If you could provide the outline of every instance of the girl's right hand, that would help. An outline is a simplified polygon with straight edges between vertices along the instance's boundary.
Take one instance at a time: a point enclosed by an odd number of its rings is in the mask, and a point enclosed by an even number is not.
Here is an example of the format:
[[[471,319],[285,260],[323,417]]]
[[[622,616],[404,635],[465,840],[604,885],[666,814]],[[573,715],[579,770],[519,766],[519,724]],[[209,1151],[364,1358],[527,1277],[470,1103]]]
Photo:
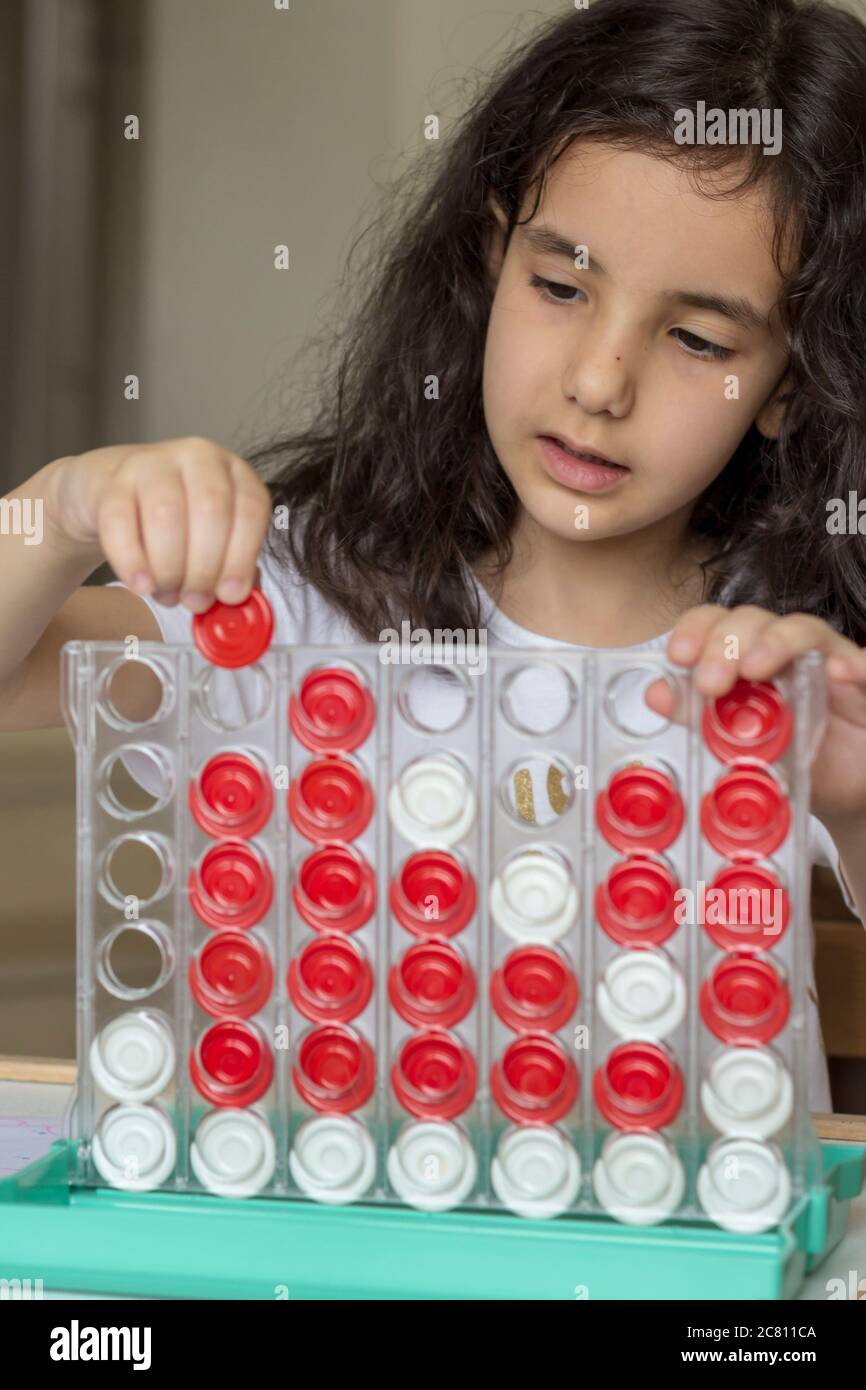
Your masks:
[[[204,612],[216,599],[232,604],[244,601],[256,580],[256,562],[273,513],[269,492],[248,462],[221,446],[204,438],[190,437],[137,445],[110,446],[55,460],[46,496],[47,523],[64,543],[101,552],[121,581],[137,594],[148,594],[170,607],[181,601],[194,612]]]

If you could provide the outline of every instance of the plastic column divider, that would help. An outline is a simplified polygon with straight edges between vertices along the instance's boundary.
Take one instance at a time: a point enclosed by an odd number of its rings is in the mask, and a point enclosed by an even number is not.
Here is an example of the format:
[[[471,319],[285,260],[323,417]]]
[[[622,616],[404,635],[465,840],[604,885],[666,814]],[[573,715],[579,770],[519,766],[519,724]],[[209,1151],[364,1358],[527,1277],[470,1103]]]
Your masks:
[[[790,1168],[793,1194],[797,1195],[808,1185],[807,1154],[811,1143],[816,1143],[808,1116],[808,1071],[806,1049],[810,1029],[807,1025],[805,950],[811,935],[810,887],[811,868],[804,855],[797,857],[789,887],[793,902],[793,921],[788,929],[794,933],[792,957],[792,977],[789,983],[792,1006],[789,1023],[792,1073],[794,1092],[794,1124],[791,1141]],[[813,708],[816,694],[811,661],[807,658],[795,668],[793,684],[795,716],[794,763],[795,794],[789,838],[792,843],[807,844],[809,809],[804,788],[810,784],[807,774],[811,761],[811,743],[816,722],[823,717],[824,711]]]
[[[94,1130],[94,1085],[88,1062],[94,1028],[95,954],[93,944],[93,913],[95,896],[93,834],[92,822],[95,728],[93,692],[94,652],[89,644],[77,643],[75,653],[75,666],[70,670],[71,654],[67,654],[65,689],[68,695],[70,678],[74,681],[76,706],[81,722],[75,723],[76,745],[76,826],[84,845],[77,855],[76,880],[77,944],[76,955],[77,985],[77,1081],[79,1114],[74,1119],[77,1134],[86,1136],[85,1161],[78,1155],[76,1170],[92,1174],[92,1137]],[[71,728],[76,718],[71,708],[67,708],[67,718]]]
[[[599,729],[598,706],[598,673],[597,658],[585,653],[578,661],[578,688],[582,697],[577,709],[586,771],[586,785],[578,799],[580,815],[581,908],[578,917],[582,940],[580,996],[588,1046],[582,1048],[580,1100],[582,1203],[592,1197],[592,1169],[595,1157],[591,1057],[598,1061],[595,1051],[596,1001],[596,933],[601,929],[595,918],[595,892],[596,864],[594,822],[596,798],[601,789],[597,784],[599,762],[597,752]]]
[[[271,1040],[275,1053],[275,1096],[273,1108],[276,1154],[275,1188],[285,1192],[290,1187],[288,1161],[293,1111],[293,1102],[290,1061],[295,1046],[287,990],[287,972],[293,949],[293,912],[289,881],[295,856],[294,838],[287,806],[287,789],[275,793],[271,835],[276,869],[275,937],[274,941],[275,1005],[272,1013],[275,1035]],[[283,649],[277,653],[274,699],[273,720],[275,761],[269,770],[273,784],[276,768],[285,767],[289,784],[292,777],[292,742],[289,734],[288,711],[293,672],[291,650]],[[276,1046],[277,1029],[283,1029],[289,1046]]]
[[[192,1086],[188,1061],[192,1044],[192,1003],[188,985],[189,947],[192,931],[192,915],[187,883],[190,860],[190,819],[187,808],[186,790],[189,784],[190,764],[189,696],[190,690],[190,652],[181,651],[175,669],[177,710],[177,788],[174,807],[176,860],[173,888],[176,962],[174,983],[176,1027],[180,1045],[177,1050],[177,1076],[175,1092],[175,1123],[177,1147],[177,1177],[180,1185],[185,1186],[190,1182],[189,1157],[191,1122]]]
[[[391,1141],[389,1117],[389,1082],[391,1055],[390,1016],[388,992],[389,946],[391,931],[389,912],[389,885],[395,869],[391,857],[392,840],[388,810],[388,783],[391,766],[391,751],[394,746],[393,729],[394,711],[393,672],[391,667],[376,658],[375,696],[377,717],[374,725],[376,744],[373,753],[375,760],[375,808],[377,873],[376,882],[374,983],[375,1014],[374,1029],[375,1073],[375,1131],[376,1173],[374,1191],[376,1195],[387,1196],[387,1156]],[[382,717],[382,710],[387,710],[387,718]]]
[[[493,773],[493,742],[495,726],[494,700],[498,682],[485,670],[476,680],[480,688],[480,698],[475,699],[479,751],[476,788],[478,815],[477,845],[477,960],[476,1032],[477,1046],[477,1138],[478,1192],[488,1203],[492,1197],[491,1175],[493,1110],[490,1089],[490,1071],[492,1063],[493,1025],[489,984],[493,954],[492,934],[493,930],[489,905],[490,884],[493,871],[493,799],[497,793]]]
[[[686,1056],[676,1060],[686,1074],[686,1111],[681,1158],[685,1174],[686,1186],[685,1201],[698,1211],[697,1176],[700,1163],[700,1095],[701,1021],[699,1005],[704,924],[691,920],[693,913],[686,913],[677,930],[686,933],[683,948],[686,962],[687,1018]],[[702,867],[702,849],[700,825],[701,796],[704,790],[702,774],[703,764],[701,736],[701,699],[690,677],[685,677],[675,692],[675,702],[684,696],[685,712],[684,742],[685,746],[684,784],[681,790],[685,804],[684,882],[679,885],[691,894],[685,900],[697,906],[697,880]]]

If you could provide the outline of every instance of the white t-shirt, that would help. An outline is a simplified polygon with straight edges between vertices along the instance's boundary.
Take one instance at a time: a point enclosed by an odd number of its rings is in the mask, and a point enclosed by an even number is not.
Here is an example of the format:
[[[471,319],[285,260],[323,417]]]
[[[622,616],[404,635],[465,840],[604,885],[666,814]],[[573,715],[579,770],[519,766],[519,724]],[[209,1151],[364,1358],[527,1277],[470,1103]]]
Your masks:
[[[277,564],[265,550],[260,559],[260,585],[272,608],[275,625],[273,641],[279,645],[301,644],[352,645],[365,640],[342,614],[332,607],[315,587],[299,578],[295,570]],[[496,646],[577,650],[591,649],[532,632],[516,624],[497,608],[490,596],[479,585],[482,627],[486,628],[488,648]],[[828,1113],[832,1108],[826,1059],[823,1049],[814,980],[812,951],[809,955],[808,993],[812,1047],[809,1082],[809,1109]],[[839,856],[829,832],[816,817],[810,816],[811,862],[833,867],[848,906],[855,915],[859,915],[841,874]],[[145,598],[156,617],[164,641],[175,643],[192,642],[192,613],[181,604],[170,609]],[[665,648],[670,632],[629,647],[615,649],[620,653],[659,650]]]

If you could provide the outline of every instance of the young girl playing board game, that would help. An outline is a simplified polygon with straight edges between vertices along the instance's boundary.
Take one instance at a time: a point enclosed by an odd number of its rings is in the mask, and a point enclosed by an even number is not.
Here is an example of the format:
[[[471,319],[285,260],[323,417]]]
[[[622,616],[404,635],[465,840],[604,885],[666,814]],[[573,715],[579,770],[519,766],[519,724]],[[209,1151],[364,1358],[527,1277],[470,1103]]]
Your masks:
[[[778,0],[599,0],[548,25],[507,62],[462,121],[422,158],[429,177],[388,209],[394,225],[376,238],[362,301],[325,375],[314,423],[243,457],[202,437],[109,447],[51,461],[9,498],[44,505],[43,543],[4,533],[0,547],[0,719],[7,730],[59,723],[58,653],[68,639],[189,640],[193,613],[246,600],[257,578],[276,615],[275,641],[353,644],[402,625],[486,633],[490,642],[524,647],[657,650],[694,671],[699,691],[715,697],[740,678],[772,678],[808,648],[825,654],[830,716],[813,766],[812,856],[833,864],[859,917],[866,915],[866,574],[857,500],[866,472],[866,27],[826,4]],[[813,1108],[831,1109],[823,1055],[816,1041],[809,1095]],[[658,681],[645,694],[650,716],[671,716],[671,691]],[[120,578],[117,586],[78,587],[105,558]]]

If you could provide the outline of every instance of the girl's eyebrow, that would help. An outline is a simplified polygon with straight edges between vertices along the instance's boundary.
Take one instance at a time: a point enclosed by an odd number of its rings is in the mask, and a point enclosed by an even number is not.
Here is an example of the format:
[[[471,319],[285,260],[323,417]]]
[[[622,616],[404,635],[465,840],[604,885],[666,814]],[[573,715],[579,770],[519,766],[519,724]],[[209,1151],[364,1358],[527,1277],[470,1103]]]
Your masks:
[[[767,327],[769,315],[763,314],[748,298],[736,296],[732,297],[678,289],[661,292],[660,297],[687,307],[709,310],[720,314],[748,329],[762,329]],[[550,254],[566,257],[573,268],[577,246],[584,244],[567,238],[553,229],[540,225],[531,226],[521,225],[519,229],[530,248],[540,254]],[[603,275],[608,273],[596,256],[591,255],[589,268]]]

